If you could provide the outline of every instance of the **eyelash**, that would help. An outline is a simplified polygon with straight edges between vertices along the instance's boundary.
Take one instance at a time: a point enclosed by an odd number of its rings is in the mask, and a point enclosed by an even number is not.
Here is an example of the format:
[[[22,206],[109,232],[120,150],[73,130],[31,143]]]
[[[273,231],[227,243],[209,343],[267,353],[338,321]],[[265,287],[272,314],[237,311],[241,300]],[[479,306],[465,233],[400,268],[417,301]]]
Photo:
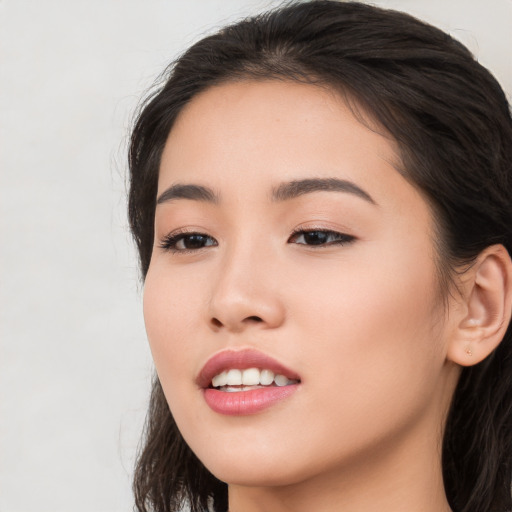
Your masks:
[[[160,242],[159,247],[166,251],[183,254],[190,253],[200,250],[206,247],[218,246],[217,240],[203,233],[195,232],[187,232],[185,231],[166,235]],[[334,240],[328,242],[314,243],[301,243],[298,245],[304,245],[310,247],[323,247],[335,245],[346,245],[355,241],[356,239],[354,236],[330,230],[320,229],[308,229],[300,228],[293,231],[287,243],[295,243],[298,238],[314,234],[321,234],[324,236],[334,238]],[[187,248],[177,249],[178,243],[185,240],[189,237],[201,237],[213,242],[197,248]]]
[[[159,247],[164,250],[169,252],[176,253],[184,254],[194,252],[201,249],[205,247],[214,246],[218,245],[216,241],[211,237],[203,233],[197,232],[189,232],[185,231],[166,235],[160,242]],[[214,241],[214,243],[197,248],[193,249],[186,248],[180,249],[177,248],[177,244],[181,241],[194,236],[200,237]]]
[[[355,241],[355,237],[351,235],[346,234],[331,230],[321,229],[310,229],[298,228],[292,232],[292,234],[288,240],[288,242],[295,240],[295,241],[302,236],[310,235],[314,233],[317,234],[321,233],[321,234],[326,236],[335,238],[335,240],[318,244],[308,244],[304,243],[300,245],[306,245],[310,247],[323,247],[335,245],[345,245]]]

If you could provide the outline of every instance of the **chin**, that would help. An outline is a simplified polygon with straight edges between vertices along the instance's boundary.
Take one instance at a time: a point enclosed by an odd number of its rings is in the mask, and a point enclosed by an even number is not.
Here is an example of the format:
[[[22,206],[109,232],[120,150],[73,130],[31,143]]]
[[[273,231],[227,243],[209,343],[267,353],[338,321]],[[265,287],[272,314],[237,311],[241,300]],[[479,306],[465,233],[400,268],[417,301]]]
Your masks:
[[[281,442],[281,446],[271,443],[267,447],[255,446],[252,450],[248,449],[248,443],[244,439],[244,448],[238,443],[228,446],[222,443],[218,443],[218,449],[213,449],[209,447],[204,451],[200,449],[195,453],[209,472],[213,474],[216,478],[228,484],[251,487],[266,487],[285,486],[298,484],[311,478],[318,472],[326,469],[326,460],[314,460],[306,451],[306,457],[299,457],[301,447],[290,450],[284,449]]]
[[[251,461],[245,463],[229,464],[222,462],[210,464],[206,467],[216,478],[230,485],[234,485],[252,487],[264,487],[283,486],[297,484],[304,480],[304,475],[300,475],[296,473],[285,463],[276,466],[268,464],[260,465]]]

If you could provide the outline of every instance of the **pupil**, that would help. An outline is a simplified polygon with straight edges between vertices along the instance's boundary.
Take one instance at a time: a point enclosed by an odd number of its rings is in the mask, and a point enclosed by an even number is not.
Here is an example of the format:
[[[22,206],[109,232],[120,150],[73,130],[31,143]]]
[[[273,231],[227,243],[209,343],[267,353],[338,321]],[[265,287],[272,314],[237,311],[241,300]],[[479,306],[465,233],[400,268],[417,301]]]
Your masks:
[[[325,243],[326,243],[327,237],[327,233],[318,231],[314,232],[311,232],[305,233],[305,240],[307,244],[314,245],[319,245]]]
[[[204,237],[201,235],[191,235],[187,237],[186,237],[184,241],[186,248],[191,249],[195,249],[200,248],[204,246]]]

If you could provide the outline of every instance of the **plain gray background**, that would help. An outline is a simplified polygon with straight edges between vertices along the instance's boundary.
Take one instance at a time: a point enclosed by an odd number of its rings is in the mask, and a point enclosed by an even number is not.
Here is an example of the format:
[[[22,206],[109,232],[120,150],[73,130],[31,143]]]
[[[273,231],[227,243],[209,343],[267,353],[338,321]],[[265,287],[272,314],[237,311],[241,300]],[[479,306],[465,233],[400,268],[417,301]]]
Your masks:
[[[141,315],[141,292],[134,249],[129,236],[125,212],[126,143],[132,114],[138,101],[164,66],[195,40],[228,22],[276,5],[279,1],[239,0],[0,0],[0,512],[112,512],[132,510],[130,480],[135,452],[144,418],[152,367]],[[482,63],[492,70],[512,98],[512,0],[381,0],[372,3],[408,11],[447,30],[468,45]]]

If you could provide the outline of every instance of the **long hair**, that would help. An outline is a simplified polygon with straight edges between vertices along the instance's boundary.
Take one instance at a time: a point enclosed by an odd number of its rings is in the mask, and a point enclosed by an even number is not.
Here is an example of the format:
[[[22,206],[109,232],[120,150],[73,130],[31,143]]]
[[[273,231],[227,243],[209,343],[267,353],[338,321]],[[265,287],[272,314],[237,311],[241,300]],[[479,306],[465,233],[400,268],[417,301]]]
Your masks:
[[[165,141],[183,107],[200,92],[215,85],[238,80],[281,80],[320,84],[340,93],[355,112],[365,112],[399,144],[403,175],[424,194],[430,204],[439,233],[440,278],[446,292],[456,264],[471,262],[485,247],[500,242],[512,254],[512,122],[508,102],[498,83],[486,69],[479,65],[465,47],[445,33],[406,14],[352,2],[316,1],[296,3],[234,24],[196,43],[166,70],[161,88],[144,102],[133,130],[129,155],[130,178],[129,215],[132,232],[138,248],[143,278],[148,270],[153,245],[155,205],[160,160]],[[505,512],[511,510],[512,406],[512,334],[510,325],[502,342],[492,355],[476,366],[463,369],[447,420],[442,455],[445,488],[452,510],[459,512]],[[209,473],[185,443],[173,419],[157,377],[155,379],[143,442],[133,482],[138,512],[172,512],[187,504],[192,512],[211,510],[218,512],[227,510],[227,486]]]

